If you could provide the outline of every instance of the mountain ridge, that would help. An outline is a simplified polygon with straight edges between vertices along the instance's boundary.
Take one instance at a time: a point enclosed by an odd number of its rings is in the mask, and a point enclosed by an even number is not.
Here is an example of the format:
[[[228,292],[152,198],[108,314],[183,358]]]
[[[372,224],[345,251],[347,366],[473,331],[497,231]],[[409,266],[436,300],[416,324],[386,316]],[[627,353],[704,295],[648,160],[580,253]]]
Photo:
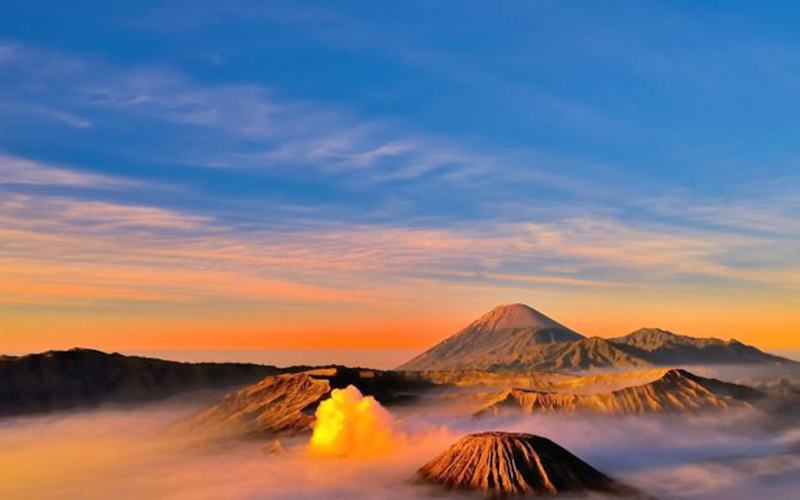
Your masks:
[[[754,403],[767,397],[763,392],[748,387],[699,376],[685,370],[672,368],[663,370],[655,379],[605,392],[584,393],[574,392],[549,392],[516,388],[504,390],[474,416],[496,416],[509,411],[520,411],[524,413],[548,413],[564,411],[574,412],[578,411],[611,415],[620,415],[650,413],[669,413],[752,408]],[[622,379],[625,374],[618,374]]]
[[[711,337],[694,337],[679,334],[660,328],[642,328],[623,336],[607,339],[629,353],[643,358],[656,365],[681,364],[722,363],[728,362],[749,363],[794,363],[790,360],[770,354],[732,338],[728,340]]]
[[[418,394],[434,386],[432,382],[419,378],[408,378],[397,372],[337,367],[311,369],[300,372],[271,375],[258,382],[240,389],[225,396],[220,400],[196,413],[175,423],[173,428],[178,430],[203,429],[219,436],[241,437],[290,436],[310,431],[315,420],[314,412],[321,401],[328,397],[333,389],[342,389],[352,384],[366,396],[373,396],[382,404],[389,406],[408,402],[416,398]]]
[[[733,339],[727,340],[682,335],[658,328],[642,328],[623,336],[611,338],[585,337],[524,304],[510,304],[496,307],[456,333],[400,366],[397,370],[503,370],[526,371],[534,370],[577,371],[604,369],[626,369],[662,366],[735,363],[784,365],[800,367],[800,363],[767,353]]]
[[[85,348],[74,348],[66,351],[53,350],[34,354],[0,357],[0,416],[46,412],[111,403],[135,402],[159,399],[190,390],[221,388],[238,384],[246,384],[281,371],[274,366],[239,363],[187,363],[111,353]]]

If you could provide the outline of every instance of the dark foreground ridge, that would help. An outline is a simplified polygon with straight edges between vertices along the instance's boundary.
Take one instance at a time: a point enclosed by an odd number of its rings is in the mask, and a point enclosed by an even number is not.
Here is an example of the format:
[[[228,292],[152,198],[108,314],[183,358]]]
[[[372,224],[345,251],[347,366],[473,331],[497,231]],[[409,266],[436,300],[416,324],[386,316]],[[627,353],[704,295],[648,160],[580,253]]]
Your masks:
[[[0,356],[0,416],[47,412],[112,403],[139,402],[158,399],[193,390],[220,388],[247,384],[281,371],[273,366],[236,363],[186,363],[110,353],[87,349],[72,349],[67,351],[53,351],[16,357],[12,356]]]

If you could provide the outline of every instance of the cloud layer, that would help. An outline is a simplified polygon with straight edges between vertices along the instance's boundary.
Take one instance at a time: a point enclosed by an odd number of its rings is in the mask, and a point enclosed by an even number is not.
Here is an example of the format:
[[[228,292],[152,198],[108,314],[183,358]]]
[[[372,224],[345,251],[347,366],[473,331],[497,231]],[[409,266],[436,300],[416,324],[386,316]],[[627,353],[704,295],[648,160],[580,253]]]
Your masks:
[[[5,421],[0,427],[0,443],[5,451],[0,459],[0,494],[17,499],[83,498],[89,500],[104,498],[213,499],[351,498],[355,495],[385,499],[405,499],[428,495],[437,498],[437,492],[414,484],[411,480],[419,467],[466,433],[492,429],[535,433],[549,437],[602,471],[663,499],[751,498],[758,496],[779,500],[794,498],[800,467],[796,429],[777,433],[761,430],[751,415],[728,416],[723,423],[713,418],[674,417],[665,419],[549,417],[478,421],[453,419],[440,412],[403,412],[402,439],[384,454],[362,458],[317,457],[309,454],[307,438],[284,441],[285,452],[271,453],[267,442],[252,441],[218,445],[199,435],[176,436],[164,431],[168,423],[193,410],[193,406],[170,404],[118,410],[109,409],[52,417],[22,418]]]

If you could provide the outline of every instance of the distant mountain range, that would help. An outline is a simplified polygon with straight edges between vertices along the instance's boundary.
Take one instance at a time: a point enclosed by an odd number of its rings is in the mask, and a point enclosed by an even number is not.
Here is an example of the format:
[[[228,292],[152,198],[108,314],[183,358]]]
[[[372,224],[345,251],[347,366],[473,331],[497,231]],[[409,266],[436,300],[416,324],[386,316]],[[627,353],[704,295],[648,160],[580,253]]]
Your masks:
[[[53,411],[112,402],[145,401],[170,396],[189,390],[220,388],[251,383],[266,376],[280,372],[277,367],[235,363],[186,363],[108,353],[87,349],[73,349],[66,351],[51,351],[23,356],[0,356],[0,416]]]
[[[622,337],[607,339],[596,337],[585,337],[524,304],[512,304],[497,307],[452,336],[401,366],[398,370],[502,370],[531,371],[538,370],[575,371],[599,369],[635,369],[656,366],[667,366],[732,363],[787,365],[800,365],[788,359],[766,353],[737,341],[690,337],[659,329],[641,329]]]
[[[428,385],[494,385],[532,391],[560,392],[562,385],[571,384],[569,371],[641,371],[655,367],[728,363],[800,369],[800,363],[766,353],[737,341],[689,337],[658,329],[642,329],[620,338],[587,338],[522,303],[497,307],[454,335],[398,368],[395,373],[336,367],[331,375],[302,366],[287,368],[237,363],[184,363],[82,349],[48,352],[23,356],[0,356],[0,416],[42,412],[92,406],[109,402],[139,402],[170,396],[186,391],[239,386],[244,389],[197,419],[206,423],[233,420],[241,424],[238,433],[265,432],[286,429],[307,430],[310,420],[297,413],[291,398],[297,396],[297,405],[307,411],[332,389],[354,384],[364,393],[377,395],[382,402],[393,402]],[[520,401],[520,406],[537,405],[548,398],[518,391],[509,397]],[[264,416],[263,408],[281,409],[284,405],[289,421],[274,412],[275,420]],[[286,380],[261,380],[268,376],[287,374]],[[578,407],[586,406],[588,399],[569,400]],[[683,388],[691,385],[686,377],[679,377]],[[293,394],[283,386],[284,382],[298,394]],[[261,379],[260,385],[244,387]],[[568,387],[567,393],[575,394],[574,388]]]

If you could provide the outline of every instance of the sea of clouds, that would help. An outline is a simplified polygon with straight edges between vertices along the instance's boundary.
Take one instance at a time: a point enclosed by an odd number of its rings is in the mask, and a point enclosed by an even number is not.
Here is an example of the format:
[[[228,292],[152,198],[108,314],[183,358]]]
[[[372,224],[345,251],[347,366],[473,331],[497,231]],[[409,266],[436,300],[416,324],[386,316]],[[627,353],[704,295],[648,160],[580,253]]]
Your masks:
[[[8,419],[0,422],[0,498],[27,499],[192,499],[270,500],[279,499],[368,499],[450,498],[454,495],[417,484],[412,479],[416,470],[463,435],[484,430],[503,430],[535,433],[550,438],[600,470],[661,499],[796,499],[800,486],[800,427],[763,427],[763,416],[753,412],[724,414],[717,417],[607,417],[549,416],[484,419],[458,418],[429,406],[395,412],[392,445],[380,454],[344,457],[309,454],[308,436],[283,442],[284,452],[269,454],[267,441],[217,441],[195,433],[169,431],[170,423],[197,410],[199,406],[185,403],[166,403],[131,407],[119,407],[56,415]]]

